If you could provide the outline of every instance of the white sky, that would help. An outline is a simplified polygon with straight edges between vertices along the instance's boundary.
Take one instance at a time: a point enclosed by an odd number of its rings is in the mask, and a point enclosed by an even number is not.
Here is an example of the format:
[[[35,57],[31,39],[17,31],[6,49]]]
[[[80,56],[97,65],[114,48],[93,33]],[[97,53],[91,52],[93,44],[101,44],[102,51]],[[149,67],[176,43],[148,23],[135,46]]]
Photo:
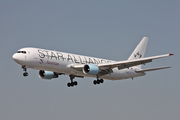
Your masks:
[[[0,49],[1,53],[0,72],[1,77],[0,84],[0,120],[55,120],[59,119],[64,120],[146,120],[179,120],[180,116],[180,79],[179,75],[180,61],[179,49],[180,39],[180,23],[180,1],[176,0],[149,0],[145,1],[139,0],[133,1],[127,0],[124,2],[113,0],[109,1],[105,0],[93,0],[89,1],[77,0],[68,1],[58,0],[45,1],[35,0],[28,1],[22,0],[0,0]],[[20,66],[13,61],[12,56],[18,49],[29,46],[61,51],[66,52],[115,60],[123,60],[127,59],[136,46],[144,36],[149,37],[149,42],[145,56],[150,56],[170,53],[174,53],[174,56],[153,61],[142,68],[148,68],[166,66],[171,66],[174,68],[153,72],[148,72],[146,76],[135,78],[134,80],[110,81],[106,80],[103,84],[96,86],[93,85],[93,78],[75,78],[79,83],[77,87],[69,88],[65,85],[70,81],[68,76],[61,76],[57,79],[49,81],[38,78],[38,70],[28,69],[29,76],[24,78],[22,74],[23,72]]]

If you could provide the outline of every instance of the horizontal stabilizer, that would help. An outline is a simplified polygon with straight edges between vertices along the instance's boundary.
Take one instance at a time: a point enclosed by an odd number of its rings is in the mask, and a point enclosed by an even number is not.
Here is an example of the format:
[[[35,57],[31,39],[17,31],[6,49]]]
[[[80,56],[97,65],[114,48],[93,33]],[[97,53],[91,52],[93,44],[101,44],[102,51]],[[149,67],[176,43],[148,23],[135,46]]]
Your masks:
[[[138,70],[136,71],[137,73],[141,72],[145,72],[158,70],[170,68],[172,67],[159,67],[161,68],[156,68],[148,69]]]

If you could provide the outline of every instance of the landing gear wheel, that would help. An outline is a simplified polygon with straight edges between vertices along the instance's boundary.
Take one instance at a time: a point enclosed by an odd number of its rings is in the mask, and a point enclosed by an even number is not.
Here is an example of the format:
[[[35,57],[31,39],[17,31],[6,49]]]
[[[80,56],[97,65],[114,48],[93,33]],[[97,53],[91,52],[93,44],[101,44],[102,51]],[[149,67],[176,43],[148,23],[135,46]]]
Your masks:
[[[71,82],[67,83],[67,86],[70,87],[77,86],[78,84],[78,82],[77,81],[73,81],[73,79],[76,77],[73,75],[69,75]]]
[[[97,80],[97,84],[100,84],[100,80]]]
[[[26,71],[24,74],[23,72],[23,75],[24,77],[29,75],[28,74]]]
[[[103,83],[105,81],[102,79],[100,79],[100,83]]]
[[[73,82],[70,83],[72,88],[74,86],[74,82]]]
[[[27,69],[29,67],[25,66],[22,66],[23,72],[24,70],[23,76],[28,76]]]
[[[97,83],[96,79],[95,81],[94,79],[93,84],[96,85]]]
[[[103,83],[105,81],[103,79],[99,79],[97,75],[97,80],[94,80],[93,83],[94,85]]]
[[[71,87],[71,83],[67,83],[67,86],[70,87]]]
[[[73,83],[76,87],[78,83],[77,82],[77,81],[74,81]]]

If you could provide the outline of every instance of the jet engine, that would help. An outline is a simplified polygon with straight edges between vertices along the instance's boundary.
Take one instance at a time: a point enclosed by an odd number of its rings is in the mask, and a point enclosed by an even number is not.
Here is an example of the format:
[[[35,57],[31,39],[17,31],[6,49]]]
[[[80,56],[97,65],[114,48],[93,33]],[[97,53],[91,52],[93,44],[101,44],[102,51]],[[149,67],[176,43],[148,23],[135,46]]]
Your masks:
[[[91,64],[86,64],[88,65],[84,65],[83,70],[84,73],[86,74],[93,75],[97,75],[99,71],[99,70],[98,66]]]
[[[41,70],[39,72],[39,77],[43,79],[49,79],[49,80],[53,78],[58,78],[58,74],[55,73],[51,71],[47,71]]]

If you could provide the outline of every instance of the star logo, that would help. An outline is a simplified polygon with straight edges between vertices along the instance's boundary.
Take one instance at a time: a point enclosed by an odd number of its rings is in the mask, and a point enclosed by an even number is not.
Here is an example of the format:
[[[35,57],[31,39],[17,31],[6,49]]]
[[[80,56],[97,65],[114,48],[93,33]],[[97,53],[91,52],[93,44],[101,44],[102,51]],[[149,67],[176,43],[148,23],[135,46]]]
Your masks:
[[[134,53],[134,58],[141,58],[142,56],[138,51],[135,55]]]

